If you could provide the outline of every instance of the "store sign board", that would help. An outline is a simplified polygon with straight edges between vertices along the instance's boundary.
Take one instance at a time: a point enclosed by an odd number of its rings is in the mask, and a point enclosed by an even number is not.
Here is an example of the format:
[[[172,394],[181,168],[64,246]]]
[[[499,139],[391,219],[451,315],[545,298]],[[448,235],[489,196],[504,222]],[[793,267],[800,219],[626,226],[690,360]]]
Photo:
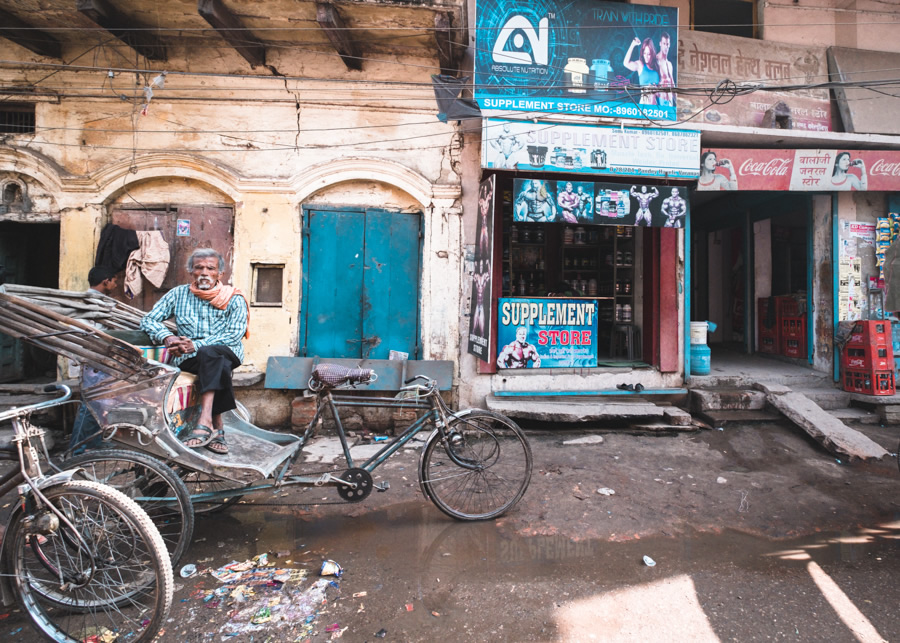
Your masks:
[[[496,177],[492,175],[480,184],[479,197],[478,218],[476,228],[476,240],[471,289],[470,318],[467,352],[486,362],[490,360],[489,351],[491,335],[491,287],[493,236],[494,201]]]
[[[514,184],[513,221],[527,223],[562,223],[588,225],[619,225],[682,228],[689,211],[689,202],[687,190],[684,186],[660,186],[641,184],[617,184],[537,179],[515,179]]]
[[[781,150],[759,149],[711,149],[703,152],[697,190],[709,191],[728,190],[757,191],[900,191],[900,151],[842,150]]]
[[[512,298],[500,298],[498,304],[498,346],[497,367],[511,369],[522,368],[597,367],[597,301],[580,299]]]
[[[490,169],[509,169],[590,174],[595,175],[628,175],[648,177],[694,179],[699,175],[700,132],[692,130],[564,124],[487,118],[483,120],[482,145],[482,167]]]
[[[698,31],[684,30],[679,37],[678,57],[679,83],[682,87],[714,87],[724,78],[737,82],[761,83],[770,86],[774,84],[815,84],[829,81],[826,52],[824,48],[799,46]],[[711,105],[708,93],[679,93],[677,97],[678,117],[685,118],[703,112],[696,120],[719,125],[754,127],[772,127],[764,123],[767,110],[773,110],[778,103],[784,103],[791,117],[791,130],[831,131],[831,109],[829,89],[807,88],[787,92],[769,91],[735,95]]]
[[[664,90],[678,84],[678,12],[676,8],[583,0],[476,0],[475,97],[482,109],[555,113],[572,113],[624,118],[675,119],[674,93]]]

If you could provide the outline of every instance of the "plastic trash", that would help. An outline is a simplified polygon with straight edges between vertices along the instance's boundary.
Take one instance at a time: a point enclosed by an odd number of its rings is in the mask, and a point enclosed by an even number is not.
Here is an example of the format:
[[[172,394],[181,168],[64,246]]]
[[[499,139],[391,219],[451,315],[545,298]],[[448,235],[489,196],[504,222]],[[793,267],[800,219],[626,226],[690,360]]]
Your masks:
[[[614,490],[609,488],[604,487],[602,488],[597,489],[597,493],[601,495],[608,496],[614,495],[615,491]]]
[[[182,567],[180,571],[180,576],[183,578],[189,578],[193,576],[197,573],[197,566],[193,564],[189,564]]]
[[[727,479],[721,476],[717,478],[716,482],[719,484],[723,484],[727,483]]]
[[[383,628],[377,632],[373,635],[377,638],[385,638],[387,631]]]
[[[644,555],[646,556],[643,556],[643,560],[644,564],[648,567],[653,567],[657,564],[656,563],[653,559],[648,556]]]
[[[321,576],[327,576],[331,575],[340,578],[343,572],[342,568],[339,564],[332,560],[323,561],[320,573]]]

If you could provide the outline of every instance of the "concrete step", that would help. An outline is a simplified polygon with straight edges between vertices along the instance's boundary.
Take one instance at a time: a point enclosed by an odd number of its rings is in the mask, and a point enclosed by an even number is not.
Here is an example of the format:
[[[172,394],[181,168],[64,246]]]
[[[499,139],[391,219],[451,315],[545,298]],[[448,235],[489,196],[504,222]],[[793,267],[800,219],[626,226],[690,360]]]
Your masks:
[[[552,423],[592,423],[615,424],[626,426],[641,422],[656,422],[672,425],[686,426],[690,417],[688,413],[676,407],[659,405],[633,396],[627,401],[602,397],[589,398],[585,397],[551,398],[519,397],[511,398],[491,395],[486,398],[487,408],[512,418]]]
[[[833,387],[833,379],[830,375],[811,370],[805,370],[801,373],[789,373],[781,372],[777,369],[773,369],[765,374],[765,380],[774,384],[779,384],[795,388],[828,388]],[[691,376],[690,389],[715,389],[720,388],[743,389],[751,389],[759,378],[758,375],[746,375],[715,374],[708,376]]]
[[[723,410],[712,409],[701,412],[697,412],[696,415],[714,429],[723,427],[730,424],[762,425],[769,424],[773,424],[786,421],[785,417],[780,413],[774,411],[762,409],[746,410]]]
[[[691,389],[691,407],[693,411],[704,412],[712,410],[763,410],[766,406],[766,395],[760,391],[742,389],[722,388],[714,389]]]
[[[827,410],[845,409],[849,407],[851,403],[851,393],[846,392],[837,388],[804,388],[792,387],[793,390],[804,395],[809,399],[816,403],[820,408]]]
[[[878,425],[882,423],[882,419],[879,414],[862,408],[852,407],[846,407],[848,408],[826,409],[832,416],[846,423],[851,423],[871,425]]]

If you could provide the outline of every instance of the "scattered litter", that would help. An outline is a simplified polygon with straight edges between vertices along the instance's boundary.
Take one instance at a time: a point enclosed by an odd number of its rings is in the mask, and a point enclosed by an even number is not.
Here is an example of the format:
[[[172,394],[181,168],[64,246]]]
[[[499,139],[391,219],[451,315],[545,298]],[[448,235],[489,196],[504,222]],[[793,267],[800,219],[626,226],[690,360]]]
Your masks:
[[[431,613],[433,617],[440,617],[440,613],[436,611],[432,611]]]
[[[643,561],[646,566],[651,567],[655,567],[656,563],[653,559],[648,556],[644,555],[646,556],[643,556]]]
[[[382,442],[386,442],[390,439],[389,438],[388,436],[374,436],[373,440],[377,443]]]
[[[342,567],[336,562],[332,560],[323,561],[322,566],[320,572],[320,576],[327,576],[332,575],[340,578],[343,572]]]
[[[277,554],[276,554],[278,558],[284,558],[289,557],[291,553],[290,550],[282,550],[277,552]]]
[[[563,441],[562,445],[598,444],[605,442],[603,436],[597,435],[591,435],[584,437]]]
[[[741,512],[745,512],[749,510],[749,499],[748,501],[749,492],[744,490],[740,490],[741,495],[741,499],[738,511]]]
[[[405,606],[406,611],[408,612],[412,612],[414,609],[414,605],[411,603],[407,603]]]
[[[727,479],[721,476],[717,478],[716,482],[719,484],[723,484],[727,483]]]
[[[366,597],[368,592],[364,591],[360,591],[362,592],[357,592],[352,594],[352,597],[355,598]]]
[[[340,630],[340,625],[336,623],[335,623],[331,625],[330,625],[325,628],[325,632],[327,633],[331,633]]]
[[[717,427],[716,431],[724,431],[724,427]]]
[[[838,464],[842,464],[842,461],[839,459],[835,459],[836,463]]]
[[[217,547],[220,548],[224,548],[225,546],[225,542],[221,541],[220,540],[217,544]]]
[[[386,629],[382,628],[377,632],[373,635],[377,638],[385,638],[385,637],[387,633]]]
[[[180,571],[180,576],[183,578],[189,578],[193,576],[197,573],[197,566],[193,564],[189,564],[182,567]]]
[[[614,489],[604,487],[602,488],[597,489],[597,493],[601,495],[608,496],[614,495],[615,493]]]
[[[263,607],[255,614],[251,620],[251,624],[262,624],[268,622],[272,619],[272,615],[270,607]]]

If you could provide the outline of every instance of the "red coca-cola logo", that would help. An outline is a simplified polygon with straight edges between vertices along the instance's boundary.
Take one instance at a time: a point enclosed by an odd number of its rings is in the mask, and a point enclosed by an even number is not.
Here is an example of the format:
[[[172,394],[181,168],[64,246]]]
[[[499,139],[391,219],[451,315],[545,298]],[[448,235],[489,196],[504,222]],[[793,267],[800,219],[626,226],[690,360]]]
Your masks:
[[[878,159],[872,166],[870,170],[870,175],[891,176],[900,176],[900,162],[888,162],[883,159]]]
[[[791,160],[774,158],[767,161],[755,162],[753,158],[748,158],[741,163],[739,170],[739,174],[743,176],[783,176],[787,175],[790,168]]]

